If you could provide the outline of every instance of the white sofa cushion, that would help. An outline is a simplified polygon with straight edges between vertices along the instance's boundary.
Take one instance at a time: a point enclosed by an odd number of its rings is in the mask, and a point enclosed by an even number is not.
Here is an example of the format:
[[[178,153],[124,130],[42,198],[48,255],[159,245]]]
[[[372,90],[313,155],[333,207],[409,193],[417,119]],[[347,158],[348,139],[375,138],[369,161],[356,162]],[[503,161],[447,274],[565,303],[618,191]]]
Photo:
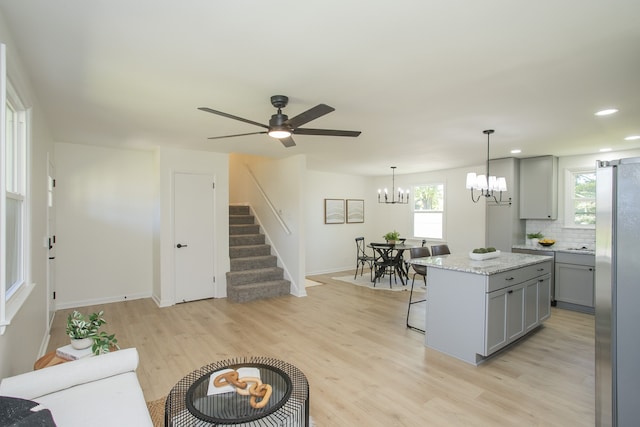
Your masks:
[[[153,426],[140,385],[134,371],[109,377],[98,381],[87,383],[33,399],[51,411],[54,420],[59,427],[111,426],[115,427],[134,426]]]
[[[134,371],[137,367],[139,359],[136,348],[130,348],[92,357],[86,358],[3,379],[0,385],[0,395],[31,399],[78,385],[102,379],[111,376]]]
[[[35,401],[50,409],[56,423],[60,426],[85,426],[89,425],[112,426],[153,426],[142,391],[135,372],[138,365],[139,357],[136,348],[131,348],[50,367],[3,379],[0,383],[0,395],[23,398]]]

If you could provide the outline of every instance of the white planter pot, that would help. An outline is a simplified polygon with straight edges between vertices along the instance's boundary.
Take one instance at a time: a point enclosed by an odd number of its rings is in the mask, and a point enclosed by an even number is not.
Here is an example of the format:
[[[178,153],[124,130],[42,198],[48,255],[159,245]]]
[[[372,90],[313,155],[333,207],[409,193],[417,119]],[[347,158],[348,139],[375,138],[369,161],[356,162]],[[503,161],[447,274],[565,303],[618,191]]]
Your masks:
[[[70,339],[72,347],[79,350],[87,348],[91,346],[93,342],[94,341],[90,338],[86,338],[82,339]]]
[[[527,239],[527,245],[530,246],[537,246],[538,244],[539,239],[537,238],[533,238],[535,239]]]

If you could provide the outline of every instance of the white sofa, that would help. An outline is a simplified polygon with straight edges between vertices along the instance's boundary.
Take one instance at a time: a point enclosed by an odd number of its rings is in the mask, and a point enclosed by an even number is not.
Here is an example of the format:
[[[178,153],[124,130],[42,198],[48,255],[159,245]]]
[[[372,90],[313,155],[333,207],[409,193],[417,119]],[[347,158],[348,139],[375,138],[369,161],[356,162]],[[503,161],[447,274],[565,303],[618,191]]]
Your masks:
[[[91,425],[110,426],[153,426],[135,370],[139,361],[138,351],[134,348],[121,350],[98,356],[82,359],[3,379],[0,383],[0,395],[21,398],[35,401],[51,411],[54,420],[59,427],[87,426]]]

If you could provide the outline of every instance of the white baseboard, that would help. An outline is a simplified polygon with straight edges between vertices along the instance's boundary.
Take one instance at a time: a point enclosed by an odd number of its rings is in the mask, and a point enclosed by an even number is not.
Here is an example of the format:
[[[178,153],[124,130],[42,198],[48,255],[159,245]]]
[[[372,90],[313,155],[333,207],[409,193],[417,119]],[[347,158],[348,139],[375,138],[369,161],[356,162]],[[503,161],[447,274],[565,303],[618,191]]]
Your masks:
[[[41,342],[41,344],[38,353],[38,358],[42,357],[46,352],[48,347],[48,344],[50,340],[50,331],[48,327],[45,336]]]
[[[309,272],[306,272],[306,276],[310,276],[324,274],[329,274],[353,270],[355,269],[355,265],[351,265],[347,267],[334,268],[323,270]]]
[[[63,302],[56,302],[56,310],[89,306],[117,302],[147,298],[152,297],[151,292],[142,293],[130,295],[116,296],[111,297],[82,300]]]

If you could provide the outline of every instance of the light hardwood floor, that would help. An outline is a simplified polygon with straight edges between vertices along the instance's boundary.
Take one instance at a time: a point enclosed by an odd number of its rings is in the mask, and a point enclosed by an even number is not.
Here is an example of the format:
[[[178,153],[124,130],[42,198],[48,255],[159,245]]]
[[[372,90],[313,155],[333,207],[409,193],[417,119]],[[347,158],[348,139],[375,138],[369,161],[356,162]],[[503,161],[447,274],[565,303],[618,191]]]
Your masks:
[[[164,397],[175,384],[190,371],[217,360],[246,355],[261,355],[278,358],[298,366],[309,379],[311,414],[317,426],[579,426],[594,426],[594,318],[590,315],[552,308],[551,317],[539,330],[506,351],[476,367],[426,348],[423,334],[406,328],[405,321],[408,293],[366,289],[332,280],[343,273],[308,277],[327,284],[307,288],[308,297],[300,298],[291,296],[243,304],[234,304],[225,299],[203,300],[159,309],[150,298],[82,308],[83,313],[104,309],[108,324],[102,328],[116,334],[122,347],[137,347],[140,354],[138,376],[147,401]],[[67,344],[64,328],[68,310],[61,310],[55,316],[49,350]]]

